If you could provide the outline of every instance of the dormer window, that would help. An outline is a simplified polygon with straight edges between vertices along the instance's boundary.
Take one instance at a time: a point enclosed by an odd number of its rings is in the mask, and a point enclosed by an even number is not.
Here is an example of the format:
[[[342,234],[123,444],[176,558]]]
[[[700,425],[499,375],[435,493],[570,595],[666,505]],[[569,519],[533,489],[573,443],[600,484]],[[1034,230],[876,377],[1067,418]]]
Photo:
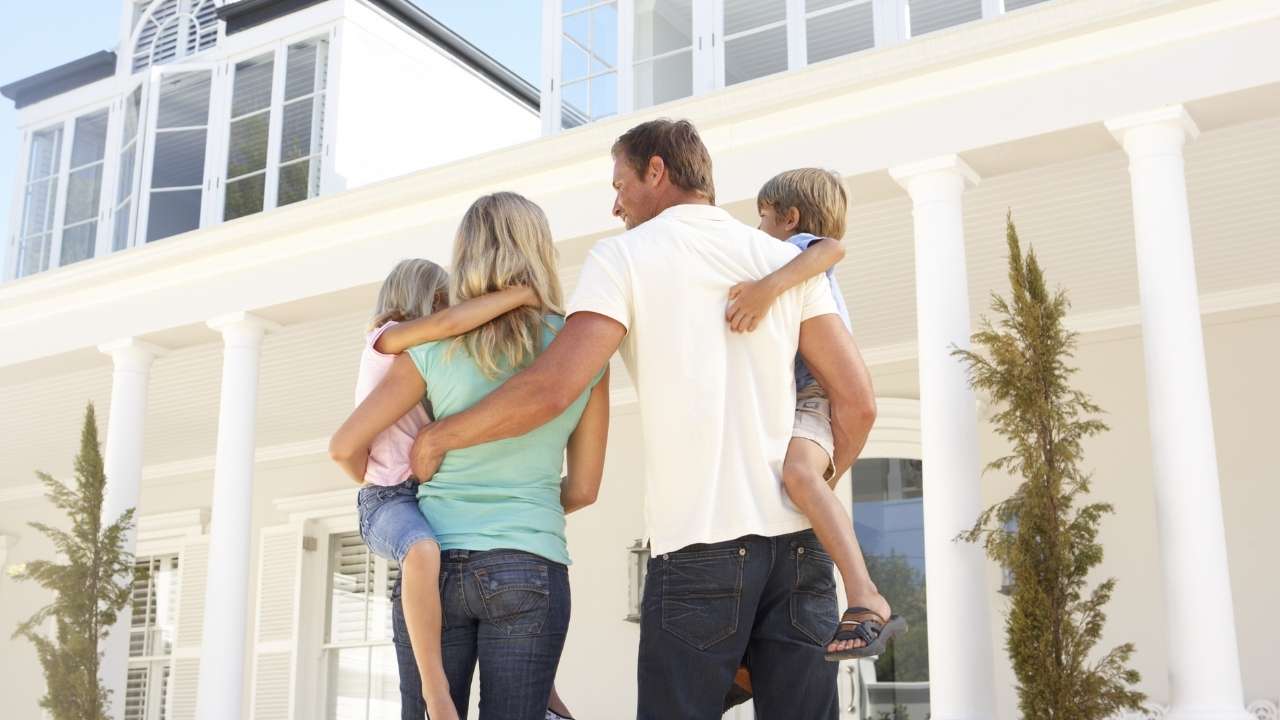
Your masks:
[[[182,57],[193,55],[216,46],[218,39],[218,19],[216,13],[220,0],[145,0],[135,5],[132,50],[132,71],[136,73],[149,67],[172,62]]]

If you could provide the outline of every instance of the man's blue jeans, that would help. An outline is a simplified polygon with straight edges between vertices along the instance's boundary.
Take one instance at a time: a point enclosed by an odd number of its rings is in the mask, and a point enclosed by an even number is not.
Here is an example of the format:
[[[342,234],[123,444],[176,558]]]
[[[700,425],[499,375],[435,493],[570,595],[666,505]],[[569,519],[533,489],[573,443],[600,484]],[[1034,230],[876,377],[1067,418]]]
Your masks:
[[[839,617],[832,562],[811,530],[777,537],[749,536],[721,543],[694,545],[650,559],[643,597],[638,675],[638,719],[665,720],[669,718],[720,719],[725,699],[740,662],[745,662],[751,673],[756,717],[760,720],[833,720],[838,717],[837,664],[824,661],[824,647],[834,634]]]

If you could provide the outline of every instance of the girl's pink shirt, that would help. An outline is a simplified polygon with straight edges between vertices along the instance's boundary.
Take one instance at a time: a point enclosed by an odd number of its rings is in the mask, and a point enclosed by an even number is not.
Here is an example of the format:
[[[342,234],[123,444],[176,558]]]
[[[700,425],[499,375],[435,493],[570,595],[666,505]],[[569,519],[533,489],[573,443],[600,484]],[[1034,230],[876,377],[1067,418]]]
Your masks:
[[[420,402],[374,439],[371,445],[365,476],[366,483],[384,486],[398,485],[411,477],[409,458],[411,447],[419,431],[429,423],[431,419]],[[363,401],[389,372],[396,356],[378,352],[375,348],[376,341],[384,332],[398,323],[390,321],[368,334],[366,344],[361,356],[355,394],[356,405]]]

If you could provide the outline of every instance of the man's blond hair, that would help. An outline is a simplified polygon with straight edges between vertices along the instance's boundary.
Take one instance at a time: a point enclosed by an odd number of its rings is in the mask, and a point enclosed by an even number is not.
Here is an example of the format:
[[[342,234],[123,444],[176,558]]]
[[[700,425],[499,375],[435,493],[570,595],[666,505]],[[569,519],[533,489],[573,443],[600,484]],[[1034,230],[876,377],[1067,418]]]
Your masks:
[[[801,168],[783,172],[770,179],[759,191],[757,199],[758,207],[769,206],[781,216],[792,208],[798,209],[799,223],[795,231],[840,240],[845,232],[847,209],[847,195],[840,177],[834,172],[818,168]]]

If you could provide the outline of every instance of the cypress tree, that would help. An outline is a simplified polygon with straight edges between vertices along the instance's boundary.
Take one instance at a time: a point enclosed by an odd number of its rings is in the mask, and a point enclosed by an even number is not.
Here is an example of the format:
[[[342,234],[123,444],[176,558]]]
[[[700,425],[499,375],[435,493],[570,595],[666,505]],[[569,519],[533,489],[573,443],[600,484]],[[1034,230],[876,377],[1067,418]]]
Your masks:
[[[129,600],[134,571],[132,554],[124,550],[125,535],[133,525],[134,509],[130,509],[109,525],[104,525],[102,513],[106,482],[93,405],[87,405],[79,452],[75,461],[75,484],[69,488],[42,471],[37,473],[51,503],[67,514],[71,528],[66,531],[36,521],[28,524],[51,540],[60,555],[60,561],[39,560],[28,563],[18,577],[35,582],[53,593],[53,601],[18,626],[12,637],[24,637],[34,644],[46,678],[46,692],[39,703],[54,720],[107,720],[110,696],[100,682],[101,643]],[[54,628],[53,637],[45,636],[40,629],[52,617]]]
[[[1146,696],[1133,689],[1141,676],[1128,664],[1136,648],[1126,642],[1095,658],[1094,650],[1106,621],[1104,609],[1117,583],[1112,577],[1089,590],[1087,576],[1104,558],[1098,538],[1100,518],[1115,511],[1110,504],[1088,501],[1091,475],[1082,469],[1082,440],[1108,430],[1088,395],[1070,386],[1076,337],[1062,323],[1070,304],[1063,290],[1050,293],[1033,249],[1024,258],[1011,214],[1007,219],[1009,299],[993,294],[990,308],[998,321],[985,318],[972,338],[975,351],[954,350],[967,366],[971,387],[988,395],[996,411],[992,420],[997,434],[1009,441],[1012,451],[987,467],[1022,480],[1012,496],[985,510],[959,539],[982,544],[987,555],[1011,573],[1012,589],[1006,624],[1006,646],[1016,678],[1021,716],[1027,720],[1103,720],[1124,709],[1139,710]]]

